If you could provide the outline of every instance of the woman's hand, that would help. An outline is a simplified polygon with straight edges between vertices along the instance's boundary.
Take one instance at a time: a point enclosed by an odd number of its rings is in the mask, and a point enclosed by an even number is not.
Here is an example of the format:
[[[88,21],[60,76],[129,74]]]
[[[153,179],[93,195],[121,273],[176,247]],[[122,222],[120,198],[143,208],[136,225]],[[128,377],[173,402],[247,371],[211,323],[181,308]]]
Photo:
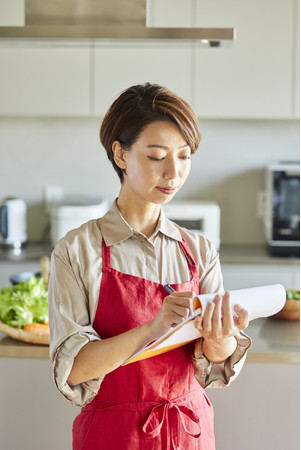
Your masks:
[[[163,334],[167,332],[170,328],[182,323],[184,319],[194,312],[193,304],[195,296],[195,293],[191,292],[173,292],[172,294],[167,296],[164,300],[162,306],[159,311],[157,315],[150,323],[151,328],[155,339],[159,337]]]
[[[217,295],[214,300],[207,305],[204,315],[195,319],[195,325],[196,327],[204,338],[203,347],[203,352],[209,360],[216,363],[221,362],[228,358],[236,350],[236,340],[234,336],[247,327],[249,322],[248,312],[238,304],[233,307],[238,317],[233,317],[231,309],[230,294],[228,291],[223,296]]]

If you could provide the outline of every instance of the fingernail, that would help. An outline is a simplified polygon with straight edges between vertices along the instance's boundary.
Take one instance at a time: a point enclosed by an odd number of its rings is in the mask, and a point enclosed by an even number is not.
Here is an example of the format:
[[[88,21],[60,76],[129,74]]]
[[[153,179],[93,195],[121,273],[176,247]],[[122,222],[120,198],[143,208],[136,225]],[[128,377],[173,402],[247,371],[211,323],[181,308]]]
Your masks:
[[[239,311],[243,309],[243,307],[239,304],[237,304],[236,307]]]

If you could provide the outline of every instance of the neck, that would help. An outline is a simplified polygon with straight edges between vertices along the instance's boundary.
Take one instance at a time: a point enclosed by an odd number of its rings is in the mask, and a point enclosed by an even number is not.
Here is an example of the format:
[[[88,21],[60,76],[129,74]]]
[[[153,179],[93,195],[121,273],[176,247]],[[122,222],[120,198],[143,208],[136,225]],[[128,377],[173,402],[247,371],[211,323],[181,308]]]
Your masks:
[[[149,203],[140,201],[136,199],[131,199],[123,195],[121,189],[119,196],[117,200],[117,205],[120,212],[129,225],[149,238],[154,232],[156,228],[160,214],[161,206],[158,204]]]

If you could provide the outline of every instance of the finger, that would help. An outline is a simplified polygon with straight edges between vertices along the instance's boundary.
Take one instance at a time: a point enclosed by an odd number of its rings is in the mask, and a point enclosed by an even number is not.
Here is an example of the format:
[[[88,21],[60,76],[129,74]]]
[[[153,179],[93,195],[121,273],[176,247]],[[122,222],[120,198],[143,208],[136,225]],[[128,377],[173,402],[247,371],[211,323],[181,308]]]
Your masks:
[[[194,302],[195,294],[192,292],[176,292],[166,297],[166,301],[171,304],[175,304],[176,305],[185,307],[189,309],[191,315],[194,311]]]
[[[212,327],[212,317],[215,306],[216,305],[212,302],[209,302],[206,307],[203,318],[202,324],[202,328],[204,337],[208,337],[211,333]]]
[[[187,318],[190,314],[190,308],[185,306],[186,305],[180,306],[182,305],[176,305],[176,304],[171,306],[171,312],[176,315],[177,315],[182,318]]]
[[[178,298],[186,298],[195,299],[193,298],[197,295],[195,293],[191,291],[184,292],[180,291],[182,292],[174,291],[176,292],[173,292],[165,298],[169,297]]]
[[[222,302],[222,321],[223,331],[225,335],[230,335],[232,330],[233,330],[234,326],[233,314],[231,306],[231,299],[229,291],[226,291],[223,297]]]
[[[203,317],[200,315],[196,317],[195,322],[195,327],[196,327],[202,336],[203,333],[203,327],[202,325],[203,321]]]
[[[247,328],[249,323],[249,315],[247,310],[240,305],[236,305],[235,304],[234,309],[237,315],[238,316],[234,318],[234,322],[237,327],[239,330],[243,330]]]
[[[191,297],[193,298],[196,294],[192,291],[175,291],[171,294],[169,295],[173,295],[175,294],[180,297],[182,296],[187,297]]]
[[[164,322],[169,324],[169,326],[174,327],[181,324],[185,319],[185,317],[178,313],[171,310],[167,312],[166,311]]]
[[[215,307],[212,316],[212,335],[215,339],[219,339],[221,336],[222,331],[221,310],[222,297],[219,295],[217,295],[214,300]]]

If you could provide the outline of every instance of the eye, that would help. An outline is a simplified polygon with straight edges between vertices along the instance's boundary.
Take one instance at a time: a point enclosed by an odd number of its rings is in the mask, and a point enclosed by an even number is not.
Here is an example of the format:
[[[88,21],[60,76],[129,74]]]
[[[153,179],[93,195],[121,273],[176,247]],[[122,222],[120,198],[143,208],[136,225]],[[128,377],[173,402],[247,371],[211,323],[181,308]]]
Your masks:
[[[159,158],[151,157],[153,156],[148,156],[148,160],[149,159],[152,161],[160,161],[164,160],[164,157]]]
[[[191,158],[191,156],[189,155],[184,155],[179,157],[181,158],[179,159],[186,160],[190,160]]]

